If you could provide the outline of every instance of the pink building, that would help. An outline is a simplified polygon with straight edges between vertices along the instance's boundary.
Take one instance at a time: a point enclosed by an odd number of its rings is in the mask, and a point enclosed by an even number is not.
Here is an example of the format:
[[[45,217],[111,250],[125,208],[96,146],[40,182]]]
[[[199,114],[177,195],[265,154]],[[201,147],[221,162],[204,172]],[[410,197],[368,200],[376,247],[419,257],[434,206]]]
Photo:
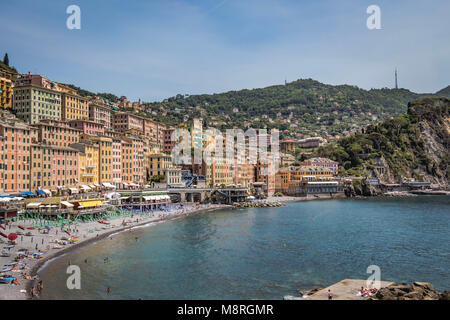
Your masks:
[[[31,166],[31,184],[33,190],[40,188],[48,189],[60,192],[69,188],[77,185],[78,181],[79,151],[75,149],[67,147],[41,144],[33,144],[31,147],[32,168]]]
[[[105,129],[104,125],[93,121],[81,120],[70,120],[69,123],[70,127],[77,129],[88,135],[103,135],[105,131]]]
[[[132,130],[133,129],[142,132],[144,131],[144,119],[140,117],[130,114],[126,112],[115,112],[113,116],[113,126],[115,131],[123,132],[128,130]]]
[[[95,102],[90,102],[89,107],[89,120],[93,121],[97,123],[103,124],[107,130],[112,130],[113,128],[113,113],[112,109],[108,106],[104,104],[97,101],[93,101]]]
[[[311,158],[304,161],[299,165],[302,166],[311,166],[324,167],[332,171],[332,174],[335,175],[338,173],[338,162],[331,160],[327,158]]]

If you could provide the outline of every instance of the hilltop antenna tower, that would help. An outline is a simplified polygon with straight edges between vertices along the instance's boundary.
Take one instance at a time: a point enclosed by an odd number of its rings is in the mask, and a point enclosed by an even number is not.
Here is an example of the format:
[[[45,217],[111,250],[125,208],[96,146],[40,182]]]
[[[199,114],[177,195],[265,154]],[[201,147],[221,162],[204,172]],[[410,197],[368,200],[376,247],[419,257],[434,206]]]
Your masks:
[[[395,89],[398,89],[398,79],[397,72],[397,68],[395,68]]]

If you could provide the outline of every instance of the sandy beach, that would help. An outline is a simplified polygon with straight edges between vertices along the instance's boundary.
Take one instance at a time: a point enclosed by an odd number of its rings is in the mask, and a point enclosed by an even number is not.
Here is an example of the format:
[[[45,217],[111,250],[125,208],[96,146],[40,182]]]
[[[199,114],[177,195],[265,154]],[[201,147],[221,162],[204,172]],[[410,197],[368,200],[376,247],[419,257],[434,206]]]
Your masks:
[[[102,224],[96,221],[61,227],[51,227],[47,234],[43,233],[44,229],[28,229],[37,223],[31,219],[11,222],[6,226],[5,234],[21,232],[25,235],[19,235],[16,240],[16,245],[10,251],[11,255],[7,257],[0,257],[1,269],[14,268],[4,273],[17,278],[18,284],[0,284],[0,300],[18,300],[31,299],[31,288],[36,286],[39,280],[38,271],[43,265],[60,256],[66,254],[69,250],[73,250],[108,237],[113,234],[138,226],[143,226],[155,222],[174,219],[196,213],[233,207],[228,205],[210,204],[185,204],[182,208],[155,212],[151,215],[142,213],[131,216],[111,218],[106,221],[110,224]],[[268,202],[291,202],[335,198],[339,196],[322,195],[318,197],[291,197],[287,196],[277,197],[270,197],[264,200]],[[15,257],[23,252],[29,255],[25,258],[18,260],[20,264],[13,266],[8,264],[14,263]],[[77,241],[63,245],[58,241],[70,242],[71,237],[77,237]],[[10,244],[4,237],[1,244],[2,248]],[[31,236],[25,236],[29,232]]]
[[[105,238],[115,233],[124,231],[137,226],[143,226],[150,223],[174,219],[197,213],[216,210],[231,207],[227,205],[207,204],[200,205],[196,204],[186,204],[181,208],[164,211],[157,211],[152,214],[136,214],[132,216],[118,217],[106,221],[110,224],[103,224],[96,221],[82,223],[63,227],[51,227],[47,234],[43,234],[44,230],[31,227],[37,223],[31,219],[8,223],[5,234],[21,232],[25,234],[17,237],[15,246],[8,251],[12,254],[8,257],[0,257],[1,270],[10,270],[3,273],[16,278],[19,283],[13,284],[0,284],[0,300],[20,300],[31,299],[31,288],[35,287],[39,280],[36,272],[45,264],[67,252]],[[25,252],[27,257],[18,260],[16,265],[9,265],[15,262],[15,258]],[[2,248],[9,245],[8,239],[2,238]],[[77,241],[69,244],[71,237],[78,237]],[[61,240],[68,243],[62,245]],[[31,235],[26,236],[29,231]]]

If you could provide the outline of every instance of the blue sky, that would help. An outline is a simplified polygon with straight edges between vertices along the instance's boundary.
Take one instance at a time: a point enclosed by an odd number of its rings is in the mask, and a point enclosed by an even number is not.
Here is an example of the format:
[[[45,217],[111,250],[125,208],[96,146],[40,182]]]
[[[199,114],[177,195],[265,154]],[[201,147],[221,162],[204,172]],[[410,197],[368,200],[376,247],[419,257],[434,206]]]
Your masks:
[[[70,0],[36,1],[31,0],[11,1],[1,0],[0,21],[0,56],[8,52],[11,64],[23,72],[42,74],[56,81],[73,84],[95,92],[110,92],[136,100],[155,101],[179,94],[211,93],[262,87],[302,78],[312,78],[325,83],[356,85],[366,89],[394,86],[394,67],[399,68],[399,86],[418,92],[434,92],[450,84],[450,43],[448,36],[450,29],[450,2],[446,0],[357,0],[316,0],[312,1],[292,0],[186,0],[136,1],[99,0],[81,1]],[[71,3],[81,7],[81,30],[67,30],[66,25],[66,9]],[[368,30],[366,26],[367,8],[371,3],[381,7],[381,30]]]

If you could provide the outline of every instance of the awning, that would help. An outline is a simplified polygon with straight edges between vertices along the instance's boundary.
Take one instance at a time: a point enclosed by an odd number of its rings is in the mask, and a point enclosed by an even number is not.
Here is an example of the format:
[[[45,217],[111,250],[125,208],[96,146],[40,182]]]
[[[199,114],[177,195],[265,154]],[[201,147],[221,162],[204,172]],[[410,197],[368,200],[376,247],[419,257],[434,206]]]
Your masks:
[[[32,192],[27,191],[23,191],[23,192],[20,193],[27,196],[36,196],[38,195]]]
[[[96,183],[93,184],[97,187],[100,187],[100,185]]]
[[[154,196],[143,196],[144,199],[148,201],[151,200],[156,200]]]
[[[46,195],[46,193],[42,190],[36,190],[37,194],[42,195]]]
[[[95,189],[97,187],[93,185],[89,185],[89,186],[91,189]]]
[[[45,194],[50,195],[52,194],[49,190],[45,189],[42,189],[42,190]]]
[[[81,187],[84,191],[88,191],[92,189],[88,186],[86,185],[81,185]]]
[[[90,201],[84,201],[78,202],[80,206],[84,207],[82,208],[91,207],[95,207],[104,205],[104,201],[100,200],[92,200]]]
[[[123,186],[126,187],[130,186],[129,185],[128,183],[124,182],[123,181]]]
[[[129,199],[129,197],[121,197],[118,199],[123,200]]]
[[[42,204],[39,202],[31,202],[33,203],[29,203],[25,206],[28,208],[37,208]]]
[[[73,195],[75,192],[75,194],[79,193],[79,190],[75,188],[69,188],[69,189]]]
[[[103,186],[107,188],[115,188],[115,186],[107,182],[105,182],[101,184],[103,185]]]
[[[61,201],[61,204],[64,205],[64,206],[70,208],[75,206],[71,203],[66,201]]]

